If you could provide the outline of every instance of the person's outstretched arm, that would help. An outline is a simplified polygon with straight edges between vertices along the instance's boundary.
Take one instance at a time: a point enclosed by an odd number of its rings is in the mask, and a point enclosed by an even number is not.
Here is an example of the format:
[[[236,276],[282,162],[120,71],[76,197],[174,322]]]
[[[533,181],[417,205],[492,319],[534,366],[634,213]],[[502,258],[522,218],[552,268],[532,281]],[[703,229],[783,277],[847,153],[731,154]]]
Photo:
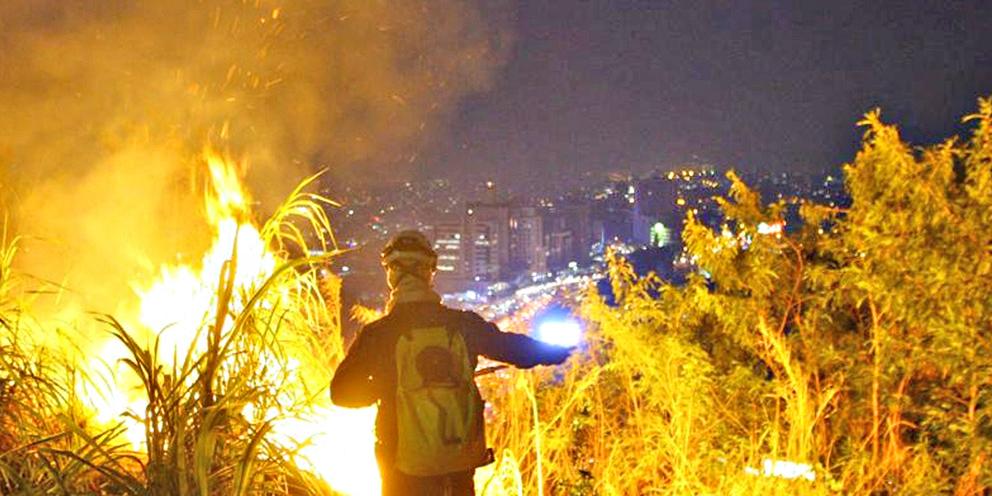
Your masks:
[[[345,357],[335,371],[330,388],[330,396],[333,403],[341,407],[357,408],[369,406],[375,403],[378,399],[374,388],[375,362],[371,340],[363,328],[348,350]]]
[[[565,362],[573,349],[544,343],[524,335],[501,331],[495,324],[486,321],[476,314],[468,311],[464,315],[468,325],[474,332],[478,348],[477,352],[486,358],[511,364],[520,368],[529,368],[539,365],[555,365]]]

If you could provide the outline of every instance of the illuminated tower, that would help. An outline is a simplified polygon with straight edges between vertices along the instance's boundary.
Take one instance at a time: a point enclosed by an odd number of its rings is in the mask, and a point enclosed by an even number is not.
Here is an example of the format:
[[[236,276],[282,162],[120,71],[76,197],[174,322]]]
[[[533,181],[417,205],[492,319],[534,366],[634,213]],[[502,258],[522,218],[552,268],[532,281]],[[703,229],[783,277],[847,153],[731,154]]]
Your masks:
[[[507,275],[509,267],[510,237],[509,204],[505,202],[469,202],[465,210],[465,241],[463,245],[469,277],[476,282],[494,282]]]
[[[547,269],[545,249],[543,241],[544,233],[542,218],[536,208],[530,207],[512,207],[510,213],[510,240],[509,253],[510,257],[509,268],[514,273],[545,273]]]

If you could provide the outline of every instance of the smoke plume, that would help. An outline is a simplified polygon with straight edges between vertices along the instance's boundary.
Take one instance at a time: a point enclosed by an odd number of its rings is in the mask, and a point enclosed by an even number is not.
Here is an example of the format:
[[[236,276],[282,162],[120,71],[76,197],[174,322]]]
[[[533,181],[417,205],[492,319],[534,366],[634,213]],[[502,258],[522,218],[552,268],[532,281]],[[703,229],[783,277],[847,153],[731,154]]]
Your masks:
[[[24,240],[19,261],[24,271],[61,285],[87,310],[114,311],[136,279],[153,275],[159,264],[194,254],[207,243],[200,205],[204,183],[200,153],[207,144],[247,161],[247,184],[263,210],[277,202],[302,177],[320,168],[329,168],[335,177],[399,175],[438,134],[461,98],[487,89],[509,46],[504,21],[489,15],[494,9],[462,0],[170,0],[5,0],[0,6],[0,209]]]

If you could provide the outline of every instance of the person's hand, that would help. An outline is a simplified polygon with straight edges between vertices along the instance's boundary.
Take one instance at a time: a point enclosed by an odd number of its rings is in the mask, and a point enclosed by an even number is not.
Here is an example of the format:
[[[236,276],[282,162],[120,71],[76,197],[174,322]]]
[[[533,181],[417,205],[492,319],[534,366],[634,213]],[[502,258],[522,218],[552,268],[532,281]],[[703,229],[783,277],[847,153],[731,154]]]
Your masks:
[[[574,347],[551,346],[549,350],[547,356],[546,364],[551,365],[559,365],[566,361],[571,354],[576,348]]]

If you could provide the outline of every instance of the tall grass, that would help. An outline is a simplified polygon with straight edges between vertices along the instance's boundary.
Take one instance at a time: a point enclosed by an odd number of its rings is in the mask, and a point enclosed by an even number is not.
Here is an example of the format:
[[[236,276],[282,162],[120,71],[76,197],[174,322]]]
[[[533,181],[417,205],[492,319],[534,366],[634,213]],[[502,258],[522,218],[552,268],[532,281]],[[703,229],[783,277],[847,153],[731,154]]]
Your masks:
[[[320,266],[338,254],[323,207],[330,201],[303,191],[315,178],[310,178],[298,187],[260,230],[267,245],[284,260],[262,283],[246,286],[234,279],[239,254],[233,249],[221,273],[202,276],[218,280],[213,308],[184,350],[162,350],[158,339],[148,344],[110,314],[96,317],[127,350],[126,366],[140,381],[144,410],[124,413],[144,426],[145,440],[138,452],[122,436],[128,422],[102,427],[92,424],[84,400],[77,396],[78,383],[97,380],[63,358],[18,340],[23,332],[55,332],[50,329],[29,329],[17,318],[25,309],[9,299],[14,276],[11,265],[17,242],[3,243],[0,259],[0,363],[0,494],[109,494],[158,495],[331,494],[325,482],[297,467],[295,446],[275,443],[269,435],[276,421],[306,410],[324,393],[332,366],[341,357],[338,284],[318,273]],[[313,242],[323,255],[308,256]],[[288,253],[304,254],[290,259]]]
[[[689,217],[683,237],[689,253],[708,276],[695,275],[679,288],[651,276],[638,276],[624,259],[610,259],[610,299],[590,289],[577,309],[587,324],[584,347],[565,366],[524,371],[501,370],[480,380],[490,405],[487,429],[498,460],[477,473],[481,495],[830,494],[947,494],[977,496],[992,492],[992,298],[992,100],[981,101],[974,137],[919,150],[908,146],[874,114],[868,114],[865,147],[844,173],[854,203],[848,208],[803,204],[803,231],[759,237],[755,225],[781,221],[790,203],[766,203],[733,175],[730,198],[720,200],[729,224],[717,233]],[[37,327],[11,265],[18,241],[0,243],[0,493],[172,495],[328,494],[332,491],[296,463],[297,445],[278,442],[272,431],[280,419],[308,409],[323,393],[342,350],[336,281],[318,276],[319,264],[336,253],[320,198],[303,193],[304,184],[260,231],[283,261],[264,281],[244,287],[232,279],[240,257],[234,251],[217,279],[214,304],[197,330],[207,344],[174,353],[138,339],[134,331],[110,316],[98,317],[129,352],[125,363],[139,379],[147,408],[129,414],[144,426],[144,448],[136,451],[122,436],[128,424],[97,426],[78,393],[77,383],[96,380],[62,355],[35,346],[26,336],[60,331]],[[315,242],[330,254],[318,257],[296,256]],[[807,465],[811,471],[787,474],[790,463]]]

